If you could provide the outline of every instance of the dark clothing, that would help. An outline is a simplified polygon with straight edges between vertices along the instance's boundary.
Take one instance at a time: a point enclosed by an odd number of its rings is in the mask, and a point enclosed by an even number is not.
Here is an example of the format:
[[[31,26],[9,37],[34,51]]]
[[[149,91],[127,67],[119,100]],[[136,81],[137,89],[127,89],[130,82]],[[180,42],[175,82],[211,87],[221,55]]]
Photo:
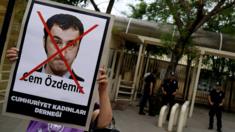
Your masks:
[[[49,123],[41,121],[37,121],[31,120],[27,128],[26,132],[86,132],[82,130],[76,128],[66,127],[62,125],[51,123]],[[99,104],[95,103],[94,110],[94,111],[98,109],[99,109]],[[91,123],[92,125],[92,122]]]
[[[149,94],[150,92],[150,86],[152,82],[154,85],[155,81],[155,77],[154,74],[150,73],[145,79],[144,82],[145,80],[144,93],[145,94]]]
[[[215,108],[215,106],[211,106],[209,113],[209,128],[213,128],[214,120],[214,115],[216,115],[217,121],[217,129],[220,130],[221,130],[222,126],[222,109],[224,108],[216,106]]]
[[[210,93],[211,100],[214,104],[215,106],[219,106],[220,103],[222,103],[222,99],[223,101],[225,94],[224,96],[224,92],[220,91],[217,92],[216,90],[212,90]]]
[[[177,91],[175,90],[178,89],[178,81],[175,79],[168,79],[164,80],[164,81],[162,85],[163,89],[166,93],[166,96],[164,93],[162,99],[162,104],[164,105],[168,105],[169,103],[169,111],[167,117],[167,119],[169,119],[170,113],[172,107],[175,103],[175,95],[172,94]]]
[[[168,105],[169,103],[170,109],[175,103],[175,96],[173,95],[163,95],[162,100],[162,104],[164,105]]]
[[[171,95],[175,92],[178,87],[178,81],[175,79],[170,80],[172,79],[167,79],[165,80],[164,81],[164,82],[162,86],[163,86],[164,91],[166,91],[167,95]]]
[[[169,104],[170,106],[170,107],[174,105],[175,101],[175,96],[172,94],[177,91],[176,90],[178,87],[178,81],[175,79],[168,79],[164,80],[164,81],[162,85],[163,89],[166,93],[166,96],[164,93],[162,101],[163,105],[165,105]]]
[[[147,101],[149,101],[149,112],[148,110],[149,115],[153,115],[154,111],[153,113],[153,103],[150,95],[148,94],[143,94],[142,98],[141,96],[140,106],[139,113],[144,113],[144,108],[146,105]]]
[[[172,107],[175,103],[175,96],[173,95],[163,95],[162,100],[162,105],[168,105],[169,103],[169,111],[167,115],[167,120],[169,120],[170,114],[170,112]]]
[[[212,90],[210,93],[210,97],[213,104],[214,105],[210,106],[209,117],[209,128],[213,128],[214,119],[214,115],[216,115],[217,121],[217,130],[221,130],[222,126],[222,113],[223,107],[218,105],[221,103],[222,103],[223,100],[225,95],[224,92],[220,91]]]
[[[155,78],[154,74],[150,73],[144,80],[145,81],[144,90],[143,94],[140,101],[140,107],[139,111],[140,115],[142,113],[144,113],[144,108],[146,105],[147,101],[149,101],[149,115],[153,115],[153,103],[151,98],[153,93],[153,89],[152,88],[152,93],[150,93],[150,87],[152,82],[153,86],[155,82]],[[155,86],[151,87],[154,88],[154,87]]]

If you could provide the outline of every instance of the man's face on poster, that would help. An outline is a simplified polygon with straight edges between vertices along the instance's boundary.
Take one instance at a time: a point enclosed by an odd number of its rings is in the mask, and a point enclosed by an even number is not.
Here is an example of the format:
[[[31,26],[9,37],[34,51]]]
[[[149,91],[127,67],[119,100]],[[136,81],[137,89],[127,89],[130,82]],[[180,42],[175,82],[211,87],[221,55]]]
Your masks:
[[[54,24],[51,29],[50,31],[55,41],[60,49],[64,47],[70,42],[71,42],[77,38],[80,35],[79,30],[76,30],[73,28],[72,27],[64,30],[59,27],[59,25]],[[68,71],[64,61],[63,60],[59,54],[50,61],[49,62],[46,67],[46,71],[50,74],[59,75],[57,76],[62,76]],[[63,51],[62,52],[62,53],[68,64],[71,68],[71,66],[73,62],[76,57],[77,53],[79,49],[79,40],[77,43],[72,46],[70,46]],[[48,37],[43,39],[46,39],[45,43],[45,47],[47,52],[47,55],[48,57],[55,53],[57,51],[49,36],[46,36]]]

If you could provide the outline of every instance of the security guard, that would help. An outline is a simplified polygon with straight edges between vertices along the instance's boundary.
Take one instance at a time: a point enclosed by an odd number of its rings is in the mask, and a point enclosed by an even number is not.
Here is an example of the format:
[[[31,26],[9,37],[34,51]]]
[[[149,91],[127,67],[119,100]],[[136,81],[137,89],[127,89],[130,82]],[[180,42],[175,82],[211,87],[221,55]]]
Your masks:
[[[217,130],[218,132],[222,132],[221,127],[222,129],[222,109],[223,107],[225,94],[224,93],[222,90],[222,87],[220,83],[218,81],[216,84],[216,88],[210,92],[209,96],[208,97],[209,102],[210,106],[209,117],[209,128],[207,129],[213,129],[214,115],[216,115],[217,121]]]
[[[164,80],[164,81],[161,87],[162,89],[163,96],[162,99],[162,104],[164,105],[168,105],[169,103],[170,108],[169,112],[171,109],[171,108],[175,103],[175,99],[176,91],[178,88],[178,82],[175,76],[175,74],[176,73],[172,72],[171,71],[170,76],[168,79]],[[170,113],[170,111],[167,116],[167,119],[169,119]]]

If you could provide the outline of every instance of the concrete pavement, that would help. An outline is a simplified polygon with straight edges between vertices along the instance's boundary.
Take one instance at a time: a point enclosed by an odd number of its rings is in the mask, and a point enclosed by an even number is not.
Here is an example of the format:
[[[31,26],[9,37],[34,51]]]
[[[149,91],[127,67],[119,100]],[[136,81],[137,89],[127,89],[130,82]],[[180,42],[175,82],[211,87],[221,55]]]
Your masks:
[[[209,124],[209,117],[208,112],[209,110],[205,108],[202,108],[196,107],[194,111],[194,113],[192,117],[188,119],[187,128],[185,128],[185,132],[216,132],[216,117],[214,117],[214,128],[213,130],[209,130],[207,129]],[[234,132],[235,130],[235,113],[233,113],[223,112],[222,119],[222,131],[225,132]]]
[[[162,132],[166,131],[167,125],[168,124],[165,124],[165,128],[158,128],[157,125],[158,116],[154,117],[146,116],[148,115],[142,116],[144,115],[138,115],[138,107],[131,106],[127,109],[122,111],[118,110],[114,110],[114,115],[117,123],[116,123],[118,128],[124,132]],[[214,129],[212,130],[208,130],[208,122],[209,120],[208,109],[201,107],[195,107],[194,112],[192,117],[188,119],[187,125],[185,129],[184,127],[184,132],[216,132],[216,119],[215,117],[214,125]],[[235,130],[235,113],[225,113],[224,111],[222,119],[223,125],[223,129],[222,127],[223,132],[234,132]]]

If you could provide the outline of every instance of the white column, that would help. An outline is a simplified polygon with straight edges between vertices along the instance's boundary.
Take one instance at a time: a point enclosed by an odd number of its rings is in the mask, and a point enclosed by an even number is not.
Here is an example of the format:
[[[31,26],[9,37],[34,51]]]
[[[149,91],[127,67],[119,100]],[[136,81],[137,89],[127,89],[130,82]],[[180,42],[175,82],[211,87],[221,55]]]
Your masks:
[[[122,64],[124,53],[123,49],[122,51],[121,49],[120,54],[119,60],[117,65],[118,65],[115,77],[115,81],[114,79],[115,83],[114,85],[115,93],[114,95],[115,95],[116,95],[118,91],[118,84],[120,73],[120,69]],[[114,96],[114,101],[116,97]]]
[[[135,86],[142,87],[140,86],[139,86],[140,78],[142,77],[140,77],[143,70],[142,71],[143,67],[143,64],[145,56],[144,54],[146,47],[147,46],[144,46],[142,52],[141,50],[141,54],[140,59],[141,57],[140,61],[140,65],[137,76],[136,83],[137,84],[139,84]],[[132,100],[136,100],[137,94],[138,87],[137,89],[136,87],[134,95],[134,99]]]
[[[201,68],[202,62],[204,51],[201,51],[201,54],[199,60],[197,71],[196,79],[194,85],[194,89],[192,98],[190,110],[189,115],[189,117],[192,117],[194,107],[196,96],[197,89],[200,75]]]
[[[143,46],[145,45],[141,44],[140,43],[140,48],[139,49],[137,62],[135,70],[134,79],[133,86],[135,90],[134,91],[134,95],[136,91],[136,86],[135,88],[136,85],[138,74],[139,69],[140,65],[141,55],[143,50]]]

